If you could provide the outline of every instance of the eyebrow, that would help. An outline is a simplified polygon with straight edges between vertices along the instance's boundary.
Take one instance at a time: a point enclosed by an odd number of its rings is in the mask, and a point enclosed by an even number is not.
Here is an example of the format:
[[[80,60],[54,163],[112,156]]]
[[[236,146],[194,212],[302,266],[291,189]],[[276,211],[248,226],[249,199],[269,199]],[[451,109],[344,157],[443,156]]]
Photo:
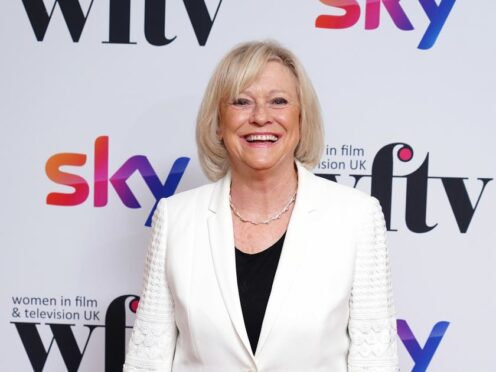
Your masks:
[[[279,89],[273,89],[268,92],[268,95],[280,94],[284,94],[291,95],[288,91]],[[248,90],[244,90],[240,92],[239,93],[239,94],[243,94],[243,93],[247,94],[251,94],[252,93]]]

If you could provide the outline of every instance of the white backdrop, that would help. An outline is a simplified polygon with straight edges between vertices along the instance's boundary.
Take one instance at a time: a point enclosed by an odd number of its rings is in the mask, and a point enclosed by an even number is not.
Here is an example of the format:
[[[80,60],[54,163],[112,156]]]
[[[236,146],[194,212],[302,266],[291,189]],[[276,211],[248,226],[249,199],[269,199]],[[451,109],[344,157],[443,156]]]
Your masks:
[[[202,11],[203,0],[137,0],[16,0],[0,4],[1,158],[2,163],[0,241],[3,254],[0,315],[1,349],[0,371],[118,371],[134,315],[135,296],[139,293],[149,228],[144,225],[158,194],[174,191],[169,185],[149,187],[137,169],[148,166],[147,181],[164,183],[175,160],[186,157],[176,193],[207,182],[199,167],[194,140],[195,117],[206,83],[217,61],[237,42],[272,37],[293,50],[302,60],[317,89],[324,113],[328,151],[316,173],[336,176],[337,181],[351,185],[363,174],[356,186],[371,193],[372,182],[383,203],[391,196],[389,235],[399,330],[400,358],[403,371],[493,372],[496,368],[493,336],[496,332],[494,218],[491,214],[496,203],[496,171],[493,146],[496,135],[496,51],[493,1],[412,0],[380,2],[380,25],[372,30],[376,1],[346,1],[348,8],[336,9],[337,1],[248,1],[220,0],[205,1],[209,14]],[[357,23],[341,29],[315,27],[318,15],[335,15],[351,22],[358,6],[362,9]],[[417,48],[431,22],[437,25],[444,14],[446,20],[432,48]],[[71,205],[46,204],[50,193],[70,194]],[[388,179],[379,177],[389,161],[393,166],[392,189],[387,191]],[[126,181],[140,208],[130,208],[132,196],[124,195]],[[414,30],[400,30],[401,10]],[[358,149],[347,156],[343,144]],[[414,150],[410,161],[408,153],[403,144]],[[95,188],[95,173],[103,179]],[[76,175],[65,179],[61,171]]]

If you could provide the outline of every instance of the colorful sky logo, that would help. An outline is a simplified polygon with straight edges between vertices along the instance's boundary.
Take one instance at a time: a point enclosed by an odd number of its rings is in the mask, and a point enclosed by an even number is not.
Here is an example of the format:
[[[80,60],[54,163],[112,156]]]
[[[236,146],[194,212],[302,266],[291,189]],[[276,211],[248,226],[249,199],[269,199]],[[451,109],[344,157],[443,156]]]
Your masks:
[[[128,179],[137,171],[141,176],[154,196],[156,201],[148,217],[145,225],[150,226],[153,213],[159,200],[173,195],[182,177],[190,159],[186,157],[181,157],[175,160],[165,181],[161,181],[148,159],[143,155],[135,155],[126,160],[113,174],[109,176],[109,136],[100,136],[94,142],[94,153],[93,206],[98,207],[103,207],[107,205],[109,184],[113,187],[123,204],[130,208],[141,208],[140,204],[127,183]],[[66,206],[73,206],[81,204],[86,201],[90,193],[90,183],[79,175],[63,171],[59,168],[66,166],[80,167],[85,165],[87,158],[87,154],[77,153],[59,153],[50,157],[46,163],[46,173],[49,179],[58,184],[65,185],[72,188],[73,192],[52,192],[47,195],[46,200],[47,205]]]
[[[441,0],[438,5],[435,0],[418,0],[430,22],[418,46],[418,49],[426,50],[431,48],[435,43],[453,7],[456,0]],[[373,30],[379,28],[380,20],[381,4],[382,4],[394,23],[400,30],[411,31],[415,29],[400,3],[400,0],[366,0],[365,5],[365,30]],[[360,18],[361,12],[361,8],[357,0],[319,0],[324,4],[341,10],[346,13],[342,15],[319,15],[316,19],[314,27],[328,29],[342,29],[354,26]]]
[[[432,329],[428,338],[423,348],[420,345],[413,333],[406,320],[398,319],[397,322],[397,334],[415,363],[412,372],[422,372],[426,371],[446,332],[450,323],[446,321],[437,322]]]

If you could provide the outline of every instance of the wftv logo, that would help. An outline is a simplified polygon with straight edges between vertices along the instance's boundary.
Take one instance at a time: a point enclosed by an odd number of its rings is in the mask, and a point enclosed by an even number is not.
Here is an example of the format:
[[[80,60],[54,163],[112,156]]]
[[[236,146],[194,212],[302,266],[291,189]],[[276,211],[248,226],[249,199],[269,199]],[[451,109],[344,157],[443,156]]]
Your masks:
[[[42,372],[50,354],[54,349],[52,345],[56,344],[68,372],[77,372],[91,340],[95,330],[104,329],[104,357],[104,372],[121,372],[124,362],[127,339],[126,330],[133,327],[126,324],[127,312],[136,313],[139,303],[139,297],[135,295],[124,295],[114,299],[109,305],[105,314],[105,323],[101,325],[90,324],[78,325],[70,323],[46,323],[42,325],[37,322],[11,322],[16,329],[34,372]],[[426,342],[422,348],[405,319],[397,319],[398,336],[411,356],[415,364],[412,372],[422,372],[426,371],[446,332],[450,322],[442,321],[435,324]],[[81,350],[78,344],[74,332],[75,327],[87,327],[88,334]],[[49,327],[52,337],[47,348],[43,343],[39,330],[41,326]]]
[[[421,40],[418,49],[426,50],[431,48],[435,43],[453,7],[456,0],[441,0],[438,5],[435,0],[418,0],[428,18],[430,23]],[[415,29],[404,10],[400,4],[400,0],[365,0],[365,30],[371,30],[379,28],[381,3],[389,14],[396,27],[407,32]],[[329,29],[342,29],[351,27],[357,23],[360,17],[361,9],[357,0],[319,0],[324,4],[344,11],[345,15],[320,15],[316,18],[315,27]]]
[[[173,195],[182,177],[190,159],[186,157],[181,157],[175,160],[165,181],[162,183],[146,156],[142,155],[134,155],[127,160],[109,177],[109,136],[100,136],[94,142],[94,153],[93,206],[98,207],[107,206],[109,182],[111,184],[124,205],[130,208],[142,208],[126,181],[137,171],[138,171],[155,198],[156,201],[144,225],[150,226],[153,213],[160,199]],[[74,188],[73,193],[50,192],[46,198],[47,205],[63,206],[73,206],[78,205],[86,201],[90,192],[90,185],[82,176],[62,171],[61,167],[69,166],[80,167],[86,165],[87,155],[80,153],[59,153],[52,156],[47,160],[45,170],[49,179],[56,183]]]
[[[378,199],[382,207],[388,231],[397,231],[391,227],[393,185],[395,180],[402,179],[406,180],[405,220],[407,228],[411,231],[417,233],[427,233],[436,227],[437,223],[429,226],[426,221],[428,193],[429,182],[436,181],[442,183],[458,227],[461,233],[466,233],[488,183],[493,179],[491,178],[477,178],[481,183],[481,189],[473,205],[465,184],[466,177],[450,177],[430,176],[428,172],[429,162],[429,155],[428,153],[419,168],[410,174],[404,175],[395,175],[393,169],[393,162],[395,155],[401,162],[409,162],[413,157],[414,153],[412,147],[405,143],[392,143],[381,148],[376,154],[373,160],[371,174],[349,174],[355,180],[354,187],[364,178],[371,178],[371,195]],[[316,174],[319,176],[337,182],[337,177],[341,174]],[[398,151],[394,152],[398,146]]]
[[[85,13],[81,7],[79,0],[55,0],[50,10],[46,8],[43,0],[22,0],[28,17],[36,37],[37,41],[43,41],[49,24],[55,9],[58,5],[69,30],[72,40],[78,43],[93,5],[94,0],[91,0]],[[164,46],[175,40],[177,36],[166,38],[166,0],[144,0],[144,32],[146,40],[153,46]],[[115,44],[137,44],[131,40],[130,32],[131,26],[131,0],[109,0],[109,40],[102,43]],[[204,0],[183,0],[188,16],[200,46],[205,46],[222,1],[219,1],[213,17],[211,18]]]
[[[40,323],[34,322],[11,322],[16,328],[34,372],[42,372],[48,357],[53,350],[54,341],[57,346],[68,372],[77,372],[92,336],[97,329],[104,329],[105,350],[104,354],[105,372],[121,372],[125,357],[126,337],[126,329],[133,327],[126,324],[126,316],[129,311],[135,313],[138,306],[139,297],[134,295],[124,295],[114,299],[109,305],[105,314],[105,325],[88,324],[78,325],[71,323],[44,323],[44,326],[49,327],[53,337],[46,348],[43,342],[39,330]],[[78,344],[74,332],[75,327],[84,327],[88,329],[88,334],[81,350]]]

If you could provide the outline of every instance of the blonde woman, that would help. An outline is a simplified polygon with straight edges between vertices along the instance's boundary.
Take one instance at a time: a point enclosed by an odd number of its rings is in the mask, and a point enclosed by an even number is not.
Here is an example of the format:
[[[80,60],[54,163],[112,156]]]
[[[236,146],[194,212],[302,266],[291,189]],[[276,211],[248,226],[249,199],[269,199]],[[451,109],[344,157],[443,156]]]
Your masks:
[[[323,145],[322,123],[318,101],[311,83],[297,59],[290,51],[273,42],[251,42],[238,45],[221,60],[208,85],[197,119],[197,140],[201,165],[213,183],[161,200],[153,219],[153,235],[146,262],[144,287],[124,366],[125,372],[164,371],[265,371],[270,372],[307,371],[358,372],[366,371],[387,372],[397,371],[396,330],[383,216],[377,200],[361,192],[314,176],[310,171],[319,160]]]

